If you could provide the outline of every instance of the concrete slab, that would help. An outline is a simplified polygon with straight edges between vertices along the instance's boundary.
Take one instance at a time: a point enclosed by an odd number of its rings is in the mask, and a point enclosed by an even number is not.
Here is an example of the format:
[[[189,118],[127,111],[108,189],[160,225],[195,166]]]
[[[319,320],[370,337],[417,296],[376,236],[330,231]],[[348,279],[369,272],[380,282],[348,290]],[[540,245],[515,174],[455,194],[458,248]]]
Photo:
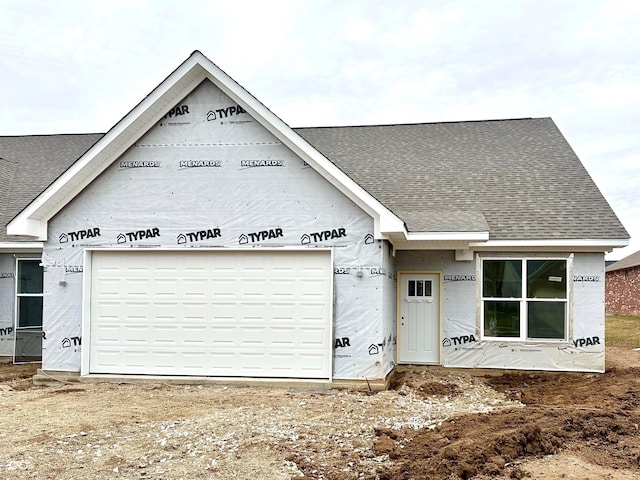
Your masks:
[[[58,371],[38,369],[33,377],[33,384],[39,386],[58,386],[62,384],[77,383],[80,381],[80,376],[79,372]]]
[[[311,379],[289,379],[226,377],[170,376],[144,375],[94,374],[80,376],[79,372],[66,372],[39,369],[33,379],[34,385],[45,386],[57,386],[61,384],[78,383],[110,383],[143,384],[162,383],[176,385],[196,385],[275,388],[309,391],[326,391],[334,389],[369,391],[382,391],[388,388],[390,376],[385,379],[371,380],[352,380],[336,379],[332,381]]]
[[[265,379],[226,377],[173,376],[135,375],[95,374],[90,374],[78,377],[82,383],[102,382],[140,384],[163,383],[177,385],[206,385],[247,387],[252,386],[306,390],[327,390],[331,388],[331,381],[296,379],[275,379],[269,378]]]

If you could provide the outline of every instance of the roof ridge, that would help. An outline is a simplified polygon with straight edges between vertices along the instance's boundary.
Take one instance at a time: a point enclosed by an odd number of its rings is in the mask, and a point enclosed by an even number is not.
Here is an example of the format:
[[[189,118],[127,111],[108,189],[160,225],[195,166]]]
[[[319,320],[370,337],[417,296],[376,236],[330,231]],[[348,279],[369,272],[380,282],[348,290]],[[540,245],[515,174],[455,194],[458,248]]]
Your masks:
[[[332,125],[303,127],[293,127],[294,130],[317,129],[357,128],[378,127],[411,126],[431,125],[450,124],[475,123],[509,122],[514,121],[522,121],[544,119],[551,119],[551,117],[520,117],[518,118],[492,119],[476,120],[441,121],[435,122],[421,122],[401,123],[379,124],[340,125],[330,126]]]

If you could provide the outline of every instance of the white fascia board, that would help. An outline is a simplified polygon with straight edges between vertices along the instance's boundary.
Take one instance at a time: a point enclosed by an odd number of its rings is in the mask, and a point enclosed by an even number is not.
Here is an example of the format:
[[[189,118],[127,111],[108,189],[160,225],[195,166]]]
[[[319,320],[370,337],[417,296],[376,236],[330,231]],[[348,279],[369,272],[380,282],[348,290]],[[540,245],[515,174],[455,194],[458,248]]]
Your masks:
[[[400,251],[401,250],[454,250],[458,251],[469,250],[469,243],[462,241],[409,241],[396,239],[395,241],[391,240],[394,250]]]
[[[212,62],[200,53],[196,52],[205,69],[210,72],[208,78],[229,97],[238,103],[254,118],[280,141],[353,202],[374,218],[375,224],[375,237],[380,238],[387,238],[388,233],[404,231],[404,222],[372,196],[298,134],[282,120]]]
[[[444,241],[451,242],[485,242],[489,240],[489,231],[485,232],[410,232],[406,234],[406,239],[409,241],[433,241],[440,242]]]
[[[599,239],[595,240],[583,239],[549,240],[489,240],[489,232],[465,232],[405,233],[405,238],[399,235],[393,235],[390,239],[396,250],[419,249],[468,249],[476,251],[569,251],[596,252],[610,251],[615,248],[623,248],[629,244],[629,240],[619,239]]]
[[[551,239],[547,240],[492,240],[481,243],[470,243],[469,247],[478,250],[488,249],[489,250],[509,250],[513,251],[520,250],[556,250],[560,249],[565,250],[596,251],[609,251],[615,248],[622,248],[629,245],[629,239],[572,239],[556,240]]]
[[[489,237],[489,232],[407,232],[406,229],[400,234],[396,233],[389,236],[389,240],[393,245],[396,250],[464,250],[469,249],[471,244],[483,244]]]
[[[405,231],[401,233],[396,233],[389,236],[389,240],[392,244],[395,250],[469,250],[472,243],[484,244],[483,239],[488,238],[488,232],[410,232]]]
[[[32,253],[30,252],[38,253],[42,252],[43,248],[43,242],[36,242],[26,241],[24,242],[0,242],[0,252],[13,253]]]
[[[181,100],[194,88],[206,78],[206,72],[192,56],[173,72],[68,169],[7,225],[7,233],[11,235],[27,235],[46,242],[48,221],[98,176],[165,115],[167,110]]]

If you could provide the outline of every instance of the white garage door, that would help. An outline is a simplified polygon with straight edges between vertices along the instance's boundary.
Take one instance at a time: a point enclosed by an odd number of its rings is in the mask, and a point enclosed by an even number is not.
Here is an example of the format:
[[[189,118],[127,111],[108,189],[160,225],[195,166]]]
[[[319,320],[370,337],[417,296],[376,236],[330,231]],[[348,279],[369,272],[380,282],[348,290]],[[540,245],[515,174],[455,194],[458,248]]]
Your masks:
[[[91,280],[89,373],[216,376],[329,379],[331,374],[331,351],[332,259],[328,250],[282,251],[93,251],[91,263]]]

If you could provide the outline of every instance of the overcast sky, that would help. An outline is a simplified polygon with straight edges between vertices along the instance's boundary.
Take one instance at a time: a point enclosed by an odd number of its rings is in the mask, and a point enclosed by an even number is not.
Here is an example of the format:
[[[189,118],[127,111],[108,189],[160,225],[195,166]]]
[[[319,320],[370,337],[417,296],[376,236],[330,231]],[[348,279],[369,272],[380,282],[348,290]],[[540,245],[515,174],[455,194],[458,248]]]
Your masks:
[[[606,258],[619,259],[640,248],[640,0],[482,0],[190,1],[134,0],[120,1],[56,1],[0,0],[0,135],[106,132],[196,49],[201,51],[292,127],[456,121],[552,116],[633,238],[629,248],[616,250]]]

